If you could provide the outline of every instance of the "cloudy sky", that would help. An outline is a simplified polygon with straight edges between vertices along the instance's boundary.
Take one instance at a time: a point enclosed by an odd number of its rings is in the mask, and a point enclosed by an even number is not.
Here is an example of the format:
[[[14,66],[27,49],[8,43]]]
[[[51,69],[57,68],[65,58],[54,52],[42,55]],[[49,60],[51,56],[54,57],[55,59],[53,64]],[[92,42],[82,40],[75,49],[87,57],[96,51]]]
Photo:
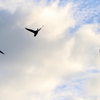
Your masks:
[[[6,54],[4,55],[0,54],[0,100],[100,100],[100,55],[99,51],[100,47],[100,0],[0,0],[0,49]],[[25,27],[33,29],[40,28],[43,24],[44,26],[37,36],[38,37],[34,37],[34,34],[26,30],[25,31]]]

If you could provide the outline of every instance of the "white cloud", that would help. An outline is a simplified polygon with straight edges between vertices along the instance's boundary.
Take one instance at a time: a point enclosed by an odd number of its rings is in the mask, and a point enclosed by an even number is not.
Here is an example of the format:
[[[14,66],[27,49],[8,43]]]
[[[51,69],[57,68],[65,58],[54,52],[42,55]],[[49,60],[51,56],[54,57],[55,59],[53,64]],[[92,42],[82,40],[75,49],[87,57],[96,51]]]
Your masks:
[[[99,45],[100,41],[100,39],[99,41],[100,36],[97,31],[98,25],[96,24],[91,24],[89,25],[83,25],[78,31],[77,33],[76,31],[75,41],[75,45],[73,49],[73,50],[75,54],[76,59],[77,59],[84,63],[84,64],[87,63],[87,65],[94,65],[98,66],[99,64],[98,59],[100,58],[98,54],[99,52],[100,43]],[[76,56],[77,54],[77,58]],[[81,59],[80,57],[81,55]],[[73,55],[74,57],[74,54]]]
[[[38,6],[34,8],[30,9],[29,8],[29,12],[28,15],[23,18],[20,21],[19,19],[18,25],[22,26],[23,24],[27,27],[31,27],[32,28],[38,26],[42,27],[40,26],[44,25],[44,27],[42,31],[40,32],[43,32],[39,35],[47,40],[57,40],[63,37],[64,34],[63,34],[66,30],[67,29],[71,27],[74,27],[75,23],[75,21],[72,15],[73,11],[72,13],[71,7],[72,9],[72,4],[68,3],[70,4],[68,4],[64,7],[59,7],[57,3],[58,2],[55,2],[49,6],[43,7],[45,6]],[[26,10],[25,8],[24,10]]]
[[[65,30],[69,27],[73,26],[75,23],[74,19],[72,18],[70,9],[72,4],[69,4],[64,7],[58,7],[57,2],[55,2],[48,6],[36,6],[36,8],[21,7],[16,9],[16,11],[10,14],[4,10],[5,12],[6,13],[1,13],[2,15],[1,17],[2,23],[6,24],[6,30],[3,30],[3,25],[1,29],[5,35],[2,35],[2,43],[6,46],[1,46],[5,48],[6,56],[5,60],[4,61],[1,57],[2,62],[2,66],[1,69],[3,72],[1,76],[2,81],[0,85],[1,90],[1,94],[0,98],[3,100],[5,99],[8,100],[19,100],[28,99],[33,100],[33,99],[37,100],[43,98],[48,99],[52,95],[52,91],[60,84],[61,79],[65,74],[67,77],[66,73],[71,74],[78,72],[83,69],[80,67],[72,71],[73,66],[69,68],[70,64],[70,63],[66,64],[67,55],[70,51],[71,46],[69,45],[74,43],[73,42],[73,38],[70,42],[66,43],[62,43],[66,40],[62,40],[64,33]],[[25,30],[24,27],[33,27],[41,26],[43,23],[45,26],[38,37],[34,38],[32,34]],[[8,18],[4,17],[4,14],[8,14],[9,16]],[[70,46],[69,51],[67,46]],[[68,14],[70,11],[70,13],[67,17],[67,12]],[[69,20],[73,20],[71,21],[69,23]],[[66,53],[66,49],[68,50]],[[8,9],[9,11],[9,6]],[[49,43],[48,41],[49,38]]]
[[[1,16],[0,19],[2,23],[0,23],[1,27],[0,28],[2,33],[0,39],[1,37],[2,48],[4,48],[5,52],[6,55],[0,58],[1,63],[0,64],[0,71],[1,69],[0,76],[1,81],[0,84],[0,91],[1,95],[0,96],[1,100],[34,100],[40,100],[42,99],[51,100],[53,99],[54,91],[61,83],[63,79],[67,80],[69,76],[72,76],[78,73],[85,71],[85,69],[92,64],[98,67],[98,69],[100,64],[99,61],[100,56],[99,58],[98,52],[100,40],[100,35],[98,34],[96,29],[98,28],[97,24],[92,24],[84,25],[71,36],[66,30],[71,27],[75,26],[76,22],[74,18],[72,9],[73,7],[73,3],[69,3],[64,6],[58,6],[58,1],[53,2],[49,5],[34,5],[32,2],[28,1],[11,1],[9,2],[6,0],[4,2],[2,1],[1,5],[6,9],[1,12],[0,11]],[[36,38],[29,32],[24,29],[24,27],[35,28],[40,27],[44,24],[44,27],[37,36]],[[72,93],[67,92],[69,96],[72,95],[72,100],[83,100],[83,99],[79,97],[75,97]],[[13,10],[13,13],[7,12],[7,10],[12,12]],[[61,94],[66,97],[64,93]],[[98,85],[97,83],[94,84]],[[6,30],[3,29],[5,28]]]
[[[25,0],[14,0],[16,1],[12,0],[8,1],[9,0],[1,0],[0,3],[0,8],[3,9],[7,10],[13,13],[17,8],[17,7],[21,7],[20,6],[25,4],[26,3]]]
[[[91,78],[88,82],[86,90],[86,96],[100,96],[100,86],[99,88],[100,82],[100,78],[99,80],[100,74],[95,74],[95,76],[94,74],[92,78],[91,76]]]

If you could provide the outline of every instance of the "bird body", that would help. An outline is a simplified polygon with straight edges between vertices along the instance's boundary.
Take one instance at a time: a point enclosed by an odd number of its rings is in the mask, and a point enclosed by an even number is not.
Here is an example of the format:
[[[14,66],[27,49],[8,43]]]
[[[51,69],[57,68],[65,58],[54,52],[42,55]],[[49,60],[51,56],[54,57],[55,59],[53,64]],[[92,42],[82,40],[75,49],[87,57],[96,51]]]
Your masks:
[[[24,28],[27,30],[33,33],[34,33],[34,38],[42,28],[44,25],[39,29],[37,27],[37,30],[33,30],[28,28]]]

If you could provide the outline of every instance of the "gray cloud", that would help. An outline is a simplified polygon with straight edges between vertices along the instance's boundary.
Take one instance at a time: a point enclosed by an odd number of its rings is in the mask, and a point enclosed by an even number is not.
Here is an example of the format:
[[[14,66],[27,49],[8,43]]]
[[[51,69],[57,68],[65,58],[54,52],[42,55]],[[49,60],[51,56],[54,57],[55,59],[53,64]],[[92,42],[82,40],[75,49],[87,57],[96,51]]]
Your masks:
[[[99,33],[97,36],[95,28],[97,29],[99,27],[95,27],[94,28],[95,24],[91,25],[84,25],[72,36],[66,31],[68,28],[73,27],[75,26],[76,22],[73,17],[73,13],[71,9],[73,5],[73,4],[70,3],[63,7],[60,7],[56,4],[59,2],[55,2],[48,6],[38,6],[30,7],[29,8],[30,4],[26,6],[24,1],[24,3],[22,7],[18,6],[16,6],[16,10],[14,10],[12,14],[11,11],[13,10],[7,8],[3,10],[0,11],[0,25],[1,35],[0,37],[1,45],[0,47],[3,52],[5,52],[5,56],[1,55],[0,60],[1,61],[0,66],[0,87],[1,97],[0,95],[1,100],[30,100],[53,99],[51,95],[54,95],[53,90],[65,79],[67,80],[70,75],[70,77],[78,73],[85,71],[85,70],[91,63],[95,65],[95,66],[99,65],[98,59],[99,59],[98,51],[99,45]],[[38,37],[34,37],[33,34],[25,30],[25,27],[35,28],[43,26],[44,25],[44,27],[37,36]],[[75,97],[73,96],[72,100],[76,99],[83,100],[82,98]]]

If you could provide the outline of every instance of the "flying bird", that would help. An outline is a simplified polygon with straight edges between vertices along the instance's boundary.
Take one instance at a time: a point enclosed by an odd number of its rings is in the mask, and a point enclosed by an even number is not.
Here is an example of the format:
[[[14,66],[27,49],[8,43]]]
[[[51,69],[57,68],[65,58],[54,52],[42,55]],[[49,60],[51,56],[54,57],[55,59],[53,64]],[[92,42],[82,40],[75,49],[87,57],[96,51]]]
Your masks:
[[[38,33],[41,29],[42,29],[44,25],[40,28],[37,28],[37,30],[33,30],[28,28],[24,28],[27,30],[33,33],[34,33],[34,38]]]
[[[5,54],[1,51],[0,49],[0,53]]]

